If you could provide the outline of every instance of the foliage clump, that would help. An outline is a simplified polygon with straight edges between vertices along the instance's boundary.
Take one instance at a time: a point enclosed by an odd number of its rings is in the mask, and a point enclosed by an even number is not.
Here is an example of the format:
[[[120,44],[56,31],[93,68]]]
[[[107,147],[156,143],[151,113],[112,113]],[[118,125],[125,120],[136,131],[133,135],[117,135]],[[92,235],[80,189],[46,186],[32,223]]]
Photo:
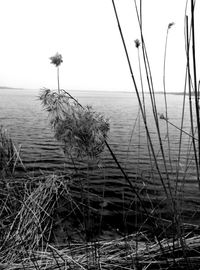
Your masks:
[[[52,91],[48,89],[43,89],[40,95],[40,99],[44,107],[48,112],[51,120],[50,121],[53,128],[55,134],[55,138],[62,143],[64,152],[69,154],[76,158],[89,158],[93,159],[99,157],[103,150],[105,145],[105,139],[107,138],[107,134],[109,130],[109,123],[107,119],[105,119],[103,115],[94,111],[91,106],[83,107],[73,98],[66,92],[63,90],[59,93]]]

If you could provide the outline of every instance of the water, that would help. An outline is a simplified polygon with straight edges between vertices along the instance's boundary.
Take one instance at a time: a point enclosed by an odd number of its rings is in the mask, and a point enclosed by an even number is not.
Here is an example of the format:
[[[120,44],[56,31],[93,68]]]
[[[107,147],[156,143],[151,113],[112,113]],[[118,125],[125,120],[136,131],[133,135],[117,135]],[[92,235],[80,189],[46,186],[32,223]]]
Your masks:
[[[160,201],[165,197],[163,189],[157,173],[153,174],[152,173],[145,130],[141,114],[139,114],[139,108],[137,99],[135,93],[119,92],[72,91],[71,94],[83,105],[92,105],[95,110],[100,112],[110,119],[110,131],[108,141],[116,156],[122,166],[126,171],[134,186],[145,202],[146,207],[150,207]],[[29,172],[33,172],[37,174],[42,172],[46,173],[73,169],[72,163],[64,157],[59,144],[54,138],[53,133],[49,125],[48,116],[42,107],[38,98],[39,90],[26,90],[0,89],[0,124],[6,128],[20,150],[20,154],[24,164]],[[194,214],[193,219],[197,219],[199,210],[198,206],[200,202],[197,181],[195,175],[194,158],[191,152],[189,159],[190,165],[186,174],[185,171],[185,165],[188,158],[189,147],[191,140],[187,135],[183,135],[183,139],[180,162],[177,164],[180,133],[176,128],[170,126],[170,142],[171,158],[174,170],[170,175],[171,182],[173,187],[176,172],[175,168],[178,164],[180,171],[180,186],[184,185],[185,192],[182,207],[186,216],[191,218],[191,212]],[[120,172],[107,150],[102,155],[102,169],[96,170],[90,180],[91,190],[96,191],[105,197],[107,201],[118,204],[123,201],[124,205],[129,206],[132,201],[133,205],[136,201],[136,197]],[[149,95],[145,95],[146,109],[146,113],[151,137],[160,170],[166,176],[156,130],[155,124],[153,119]],[[168,117],[171,122],[179,127],[181,122],[182,101],[183,97],[180,95],[168,95]],[[162,139],[166,157],[169,155],[169,148],[167,143],[166,130],[166,122],[163,120],[159,120]],[[157,110],[160,114],[165,112],[163,95],[156,95],[157,105]],[[187,102],[184,124],[184,130],[190,133],[190,121],[188,105]],[[159,213],[163,212],[167,215],[168,209],[159,207]],[[154,163],[154,168],[156,173],[156,167]]]

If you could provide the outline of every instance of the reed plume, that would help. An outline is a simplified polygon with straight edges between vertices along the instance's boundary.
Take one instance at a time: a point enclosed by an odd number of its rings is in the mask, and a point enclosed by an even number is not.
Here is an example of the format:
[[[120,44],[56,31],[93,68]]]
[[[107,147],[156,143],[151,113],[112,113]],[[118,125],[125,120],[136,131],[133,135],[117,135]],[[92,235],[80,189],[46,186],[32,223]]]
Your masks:
[[[57,77],[58,89],[58,93],[60,93],[60,87],[59,72],[59,67],[63,61],[62,56],[62,55],[57,52],[54,56],[50,57],[51,63],[52,64],[54,64],[56,66],[57,70]]]

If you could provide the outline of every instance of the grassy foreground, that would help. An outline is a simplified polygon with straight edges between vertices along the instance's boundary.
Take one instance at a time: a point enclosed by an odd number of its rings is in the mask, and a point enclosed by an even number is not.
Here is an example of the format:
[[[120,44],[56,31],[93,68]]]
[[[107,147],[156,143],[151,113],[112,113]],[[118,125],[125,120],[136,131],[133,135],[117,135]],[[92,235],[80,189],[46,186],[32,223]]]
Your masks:
[[[175,235],[170,238],[157,239],[152,237],[157,232],[139,232],[122,237],[116,234],[113,237],[102,240],[101,238],[90,241],[86,241],[87,233],[91,233],[90,229],[85,225],[83,213],[89,207],[77,201],[74,191],[72,178],[68,176],[49,175],[44,177],[17,179],[12,177],[0,182],[1,188],[1,225],[0,243],[1,247],[0,251],[1,269],[196,269],[200,262],[200,239],[197,226],[182,224],[186,233],[180,237]],[[55,232],[57,227],[62,224],[63,234],[59,229],[59,235],[65,239],[65,244],[59,244],[56,240]],[[65,221],[65,227],[61,221],[62,216]],[[91,208],[91,213],[96,210]],[[62,210],[64,204],[65,210]]]

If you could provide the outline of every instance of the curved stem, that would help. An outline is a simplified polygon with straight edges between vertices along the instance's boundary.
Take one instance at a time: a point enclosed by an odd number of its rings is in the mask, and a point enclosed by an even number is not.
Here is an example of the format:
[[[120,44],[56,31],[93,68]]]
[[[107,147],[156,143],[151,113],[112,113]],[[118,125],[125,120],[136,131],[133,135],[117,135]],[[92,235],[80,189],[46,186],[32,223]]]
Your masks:
[[[168,25],[166,36],[165,47],[164,56],[163,73],[163,87],[164,93],[165,109],[166,119],[168,119],[168,108],[167,104],[166,89],[166,79],[165,81],[166,75],[166,65],[167,49],[168,37],[169,31],[169,27]],[[171,169],[171,171],[173,171],[171,157],[171,149],[170,145],[169,130],[168,121],[166,121],[167,136],[168,144],[168,149],[169,161]]]

